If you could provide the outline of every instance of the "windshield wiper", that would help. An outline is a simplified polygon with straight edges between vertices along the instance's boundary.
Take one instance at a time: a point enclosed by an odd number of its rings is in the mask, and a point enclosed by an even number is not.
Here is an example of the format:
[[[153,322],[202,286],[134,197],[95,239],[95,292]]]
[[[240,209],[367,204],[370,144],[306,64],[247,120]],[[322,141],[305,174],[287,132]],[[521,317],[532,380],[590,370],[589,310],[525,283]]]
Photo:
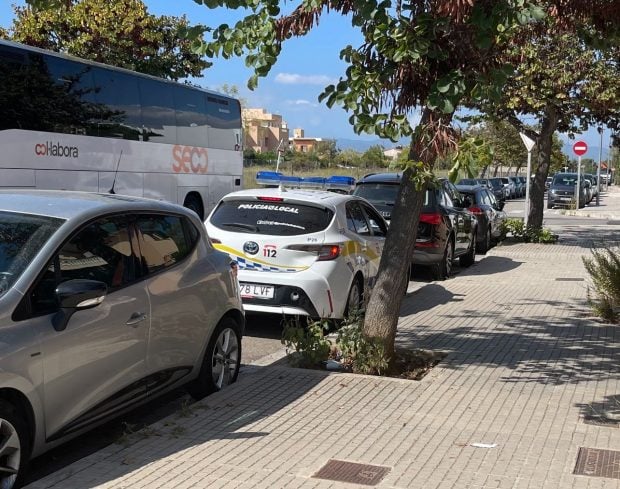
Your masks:
[[[234,222],[230,223],[226,222],[228,223],[222,223],[219,225],[229,227],[234,227],[247,230],[253,232],[258,232],[258,226],[244,223]]]

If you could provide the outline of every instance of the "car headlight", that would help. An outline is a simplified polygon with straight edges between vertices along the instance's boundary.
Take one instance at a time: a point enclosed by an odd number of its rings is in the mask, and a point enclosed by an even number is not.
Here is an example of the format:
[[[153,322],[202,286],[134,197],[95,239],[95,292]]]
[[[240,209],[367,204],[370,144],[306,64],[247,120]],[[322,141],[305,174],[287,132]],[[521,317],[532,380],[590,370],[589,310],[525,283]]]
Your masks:
[[[549,193],[555,195],[556,191],[553,189],[549,189]]]

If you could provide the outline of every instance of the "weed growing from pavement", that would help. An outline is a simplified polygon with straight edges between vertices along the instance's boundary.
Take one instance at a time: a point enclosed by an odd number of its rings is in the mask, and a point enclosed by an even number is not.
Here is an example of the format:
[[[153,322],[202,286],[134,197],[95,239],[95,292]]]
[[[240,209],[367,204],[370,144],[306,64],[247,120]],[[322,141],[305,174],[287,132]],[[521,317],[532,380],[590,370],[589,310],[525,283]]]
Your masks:
[[[582,257],[584,265],[592,281],[593,293],[589,285],[587,293],[588,301],[591,307],[596,314],[603,319],[611,323],[617,323],[619,319],[618,311],[620,307],[620,252],[617,246],[612,247],[608,246],[602,246],[604,247],[592,249],[592,257]]]
[[[526,227],[523,219],[517,218],[510,218],[503,221],[501,230],[502,240],[509,234],[515,239],[519,241],[535,243],[556,243],[558,239],[558,235],[554,234],[548,228],[538,228]]]
[[[145,439],[154,436],[161,436],[161,433],[156,429],[150,426],[144,426],[140,427],[136,425],[128,423],[123,423],[124,427],[123,432],[116,442],[117,444],[122,445],[126,447],[138,439]]]
[[[344,372],[403,378],[413,380],[420,380],[446,355],[441,352],[433,352],[419,349],[413,350],[398,349],[392,362],[386,361],[383,343],[366,337],[362,334],[363,316],[360,312],[341,323],[336,335],[329,338],[325,336],[333,322],[325,320],[309,321],[305,324],[300,321],[285,321],[282,342],[290,350],[289,360],[292,365],[303,368],[326,369]]]

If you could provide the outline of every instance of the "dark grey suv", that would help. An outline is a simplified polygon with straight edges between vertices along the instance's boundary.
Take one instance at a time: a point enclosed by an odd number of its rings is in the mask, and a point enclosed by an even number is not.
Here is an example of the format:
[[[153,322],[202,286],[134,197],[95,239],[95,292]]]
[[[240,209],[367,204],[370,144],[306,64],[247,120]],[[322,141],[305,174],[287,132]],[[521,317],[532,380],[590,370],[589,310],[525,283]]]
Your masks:
[[[57,191],[6,191],[0,193],[0,488],[9,489],[17,483],[29,458],[176,387],[186,385],[193,396],[202,397],[233,382],[238,376],[244,320],[235,268],[228,256],[215,250],[208,240],[204,226],[194,213],[177,205],[132,197]]]
[[[422,265],[430,268],[433,278],[442,280],[450,276],[454,259],[459,258],[460,265],[469,266],[474,263],[476,251],[477,217],[466,209],[470,203],[463,197],[452,183],[442,178],[437,188],[427,190],[418,227],[415,249],[412,261],[413,265]],[[379,173],[365,176],[357,182],[354,194],[364,198],[373,204],[388,221],[391,217],[391,212],[395,202],[402,174],[398,173]]]

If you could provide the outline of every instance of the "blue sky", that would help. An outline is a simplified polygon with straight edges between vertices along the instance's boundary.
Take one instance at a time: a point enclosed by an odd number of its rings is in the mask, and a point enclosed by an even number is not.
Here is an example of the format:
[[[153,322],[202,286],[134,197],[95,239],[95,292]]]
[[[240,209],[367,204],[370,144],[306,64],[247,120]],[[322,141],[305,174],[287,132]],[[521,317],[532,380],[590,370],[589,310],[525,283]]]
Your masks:
[[[212,67],[205,71],[203,78],[195,81],[206,87],[216,89],[224,84],[238,86],[249,107],[261,107],[272,113],[281,114],[291,129],[301,127],[308,137],[375,140],[373,135],[356,135],[348,122],[348,115],[340,106],[329,109],[316,99],[326,85],[337,81],[347,67],[339,58],[339,53],[343,46],[350,44],[356,47],[361,43],[361,36],[347,21],[337,14],[329,14],[322,17],[319,26],[303,38],[292,39],[285,44],[280,58],[267,77],[260,79],[258,87],[253,91],[246,89],[246,83],[252,72],[245,67],[242,57],[229,60],[215,59]],[[214,27],[223,23],[234,24],[241,16],[243,12],[224,9],[211,10],[190,0],[145,0],[149,12],[156,15],[179,15],[186,14],[191,23],[199,23]],[[575,138],[585,140],[591,148],[585,157],[598,159],[599,135],[595,128]],[[0,26],[9,27],[13,18],[12,4],[24,4],[22,0],[9,1],[0,3]],[[609,144],[609,131],[605,130],[603,136],[603,158],[605,158]],[[384,145],[388,148],[392,144],[387,140]]]

